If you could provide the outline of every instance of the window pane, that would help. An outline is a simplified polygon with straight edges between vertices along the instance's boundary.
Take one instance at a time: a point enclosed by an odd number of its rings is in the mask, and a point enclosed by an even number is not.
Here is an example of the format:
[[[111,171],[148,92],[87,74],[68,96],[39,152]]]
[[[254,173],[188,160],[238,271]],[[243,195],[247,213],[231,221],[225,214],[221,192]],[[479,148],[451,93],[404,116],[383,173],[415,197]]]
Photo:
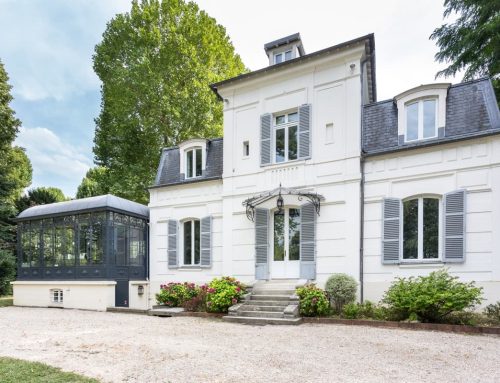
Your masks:
[[[281,53],[276,55],[275,56],[275,64],[281,63],[282,61],[282,55]]]
[[[427,138],[436,136],[436,100],[428,100],[423,102],[423,134],[424,138]]]
[[[276,119],[276,125],[282,124],[285,123],[285,115],[280,115],[282,116],[277,116]]]
[[[54,235],[54,229],[51,222],[45,222],[44,220],[43,227],[43,248],[44,260],[45,266],[55,266],[54,247],[53,239]]]
[[[293,160],[297,159],[297,126],[290,126],[288,129],[288,160]]]
[[[192,236],[191,221],[188,221],[184,223],[184,264],[186,265],[190,265],[191,263],[191,253],[192,245],[191,247]]]
[[[439,205],[439,200],[434,198],[423,198],[423,203],[423,259],[429,259],[438,258],[438,245]]]
[[[200,148],[201,149],[196,149],[196,175],[197,177],[202,175],[202,149]]]
[[[292,53],[291,51],[287,51],[286,53],[285,51],[285,61],[290,60],[292,57]]]
[[[127,263],[126,249],[127,243],[127,233],[126,226],[118,224],[115,224],[114,233],[115,231],[114,245],[115,243],[115,257],[117,265],[126,265]]]
[[[289,209],[289,260],[299,260],[300,258],[300,209]]]
[[[64,263],[64,259],[66,243],[65,238],[65,227],[63,226],[59,226],[59,225],[55,227],[54,249],[55,253],[55,265],[53,266],[62,266]]]
[[[21,235],[21,247],[22,255],[21,266],[24,267],[28,267],[30,266],[29,262],[29,258],[31,253],[31,242],[30,238],[31,230],[29,224],[25,224],[21,226],[20,225]]]
[[[65,238],[64,257],[63,263],[67,266],[75,266],[76,255],[75,252],[75,239],[74,216],[64,217],[64,229],[65,233],[64,234]]]
[[[195,234],[194,243],[194,264],[200,264],[200,245],[201,247],[200,240],[200,222],[201,221],[198,220],[194,221],[194,232],[195,230],[194,236]]]
[[[285,161],[285,129],[279,129],[277,130],[276,131],[276,151],[275,149],[276,157],[276,161],[277,163]]]
[[[284,261],[284,213],[276,211],[274,214],[274,261]]]
[[[90,242],[90,226],[86,223],[81,223],[79,226],[79,265],[87,265],[89,261],[90,256],[89,252]]]
[[[142,229],[136,228],[131,228],[130,231],[130,265],[134,265],[138,266],[143,264],[144,250],[145,245],[144,240],[144,233]]]
[[[32,222],[31,227],[31,250],[32,248],[31,255],[31,267],[35,267],[40,265],[40,253],[41,247],[40,245],[41,227],[39,222]]]
[[[403,203],[403,212],[404,216],[403,229],[403,259],[418,259],[418,199],[414,199]]]
[[[292,113],[288,114],[288,122],[294,122],[298,121],[298,113],[296,112],[294,113]]]
[[[192,151],[188,151],[186,155],[186,178],[190,178],[193,177],[193,151],[191,150]]]
[[[92,226],[92,237],[91,250],[92,264],[102,264],[104,259],[103,242],[103,235],[104,225],[100,222],[95,222]]]
[[[413,103],[413,104],[406,106],[406,125],[407,123],[406,140],[414,140],[418,139],[418,103]]]

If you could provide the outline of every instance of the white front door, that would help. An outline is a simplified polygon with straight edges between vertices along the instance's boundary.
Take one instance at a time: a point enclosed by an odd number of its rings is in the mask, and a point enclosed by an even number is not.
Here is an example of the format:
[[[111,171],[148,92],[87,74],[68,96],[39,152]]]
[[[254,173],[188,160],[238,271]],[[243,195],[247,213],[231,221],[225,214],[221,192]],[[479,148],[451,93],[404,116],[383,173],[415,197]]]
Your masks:
[[[271,278],[299,278],[300,272],[300,209],[296,208],[286,208],[281,211],[275,211],[272,215],[272,247]]]

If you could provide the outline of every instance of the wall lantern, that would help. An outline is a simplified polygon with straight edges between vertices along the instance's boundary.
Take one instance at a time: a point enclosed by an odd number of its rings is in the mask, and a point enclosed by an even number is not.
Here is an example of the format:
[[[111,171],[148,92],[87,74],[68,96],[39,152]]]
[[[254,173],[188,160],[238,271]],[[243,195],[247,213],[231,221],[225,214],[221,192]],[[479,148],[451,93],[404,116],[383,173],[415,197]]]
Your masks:
[[[280,213],[283,211],[284,201],[281,192],[281,185],[280,183],[280,188],[277,200],[277,207]]]
[[[138,288],[138,295],[143,295],[144,293],[144,287],[143,285],[139,285]]]

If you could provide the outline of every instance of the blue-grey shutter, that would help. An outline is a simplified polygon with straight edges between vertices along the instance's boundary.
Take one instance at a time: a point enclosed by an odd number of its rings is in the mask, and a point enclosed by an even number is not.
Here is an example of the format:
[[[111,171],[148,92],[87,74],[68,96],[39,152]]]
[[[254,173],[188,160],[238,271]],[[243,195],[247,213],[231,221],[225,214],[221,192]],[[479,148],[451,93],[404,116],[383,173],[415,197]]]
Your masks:
[[[178,220],[168,220],[168,251],[167,249],[168,256],[168,268],[178,268]]]
[[[212,216],[208,216],[201,219],[201,252],[200,267],[211,267],[212,249]]]
[[[311,142],[310,138],[311,113],[311,104],[304,104],[299,107],[299,118],[298,141],[298,157],[303,159],[311,157]]]
[[[444,262],[464,262],[465,258],[465,229],[466,217],[465,213],[466,201],[466,190],[460,190],[445,194],[444,199]]]
[[[268,209],[255,208],[255,240],[256,262],[256,279],[260,280],[263,279],[268,279],[269,268],[268,253]]]
[[[394,198],[387,198],[383,200],[383,221],[382,262],[385,264],[395,264],[400,262],[400,247],[401,240],[400,236],[401,220],[401,200]]]
[[[268,113],[261,115],[260,124],[261,122],[260,131],[260,149],[261,165],[271,164],[271,141],[272,115]]]
[[[312,280],[316,278],[316,250],[315,243],[316,209],[312,203],[309,203],[302,205],[300,215],[301,220],[300,235],[300,278]]]

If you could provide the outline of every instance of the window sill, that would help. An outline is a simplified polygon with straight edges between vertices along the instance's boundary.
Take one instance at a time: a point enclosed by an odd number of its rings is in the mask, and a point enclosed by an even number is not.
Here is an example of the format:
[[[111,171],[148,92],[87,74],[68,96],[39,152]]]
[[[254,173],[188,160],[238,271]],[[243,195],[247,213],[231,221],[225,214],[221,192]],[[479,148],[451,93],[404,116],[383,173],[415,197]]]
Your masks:
[[[272,168],[270,169],[277,168],[283,168],[288,166],[291,165],[291,166],[296,165],[305,164],[307,160],[308,160],[312,157],[308,157],[306,158],[300,159],[283,162],[277,163],[273,163],[269,164],[261,165],[262,168]]]
[[[177,270],[182,271],[202,271],[203,269],[199,266],[179,266],[177,269]]]
[[[405,260],[400,262],[399,264],[400,268],[432,268],[444,265],[444,263],[442,260],[438,259],[439,260]]]

